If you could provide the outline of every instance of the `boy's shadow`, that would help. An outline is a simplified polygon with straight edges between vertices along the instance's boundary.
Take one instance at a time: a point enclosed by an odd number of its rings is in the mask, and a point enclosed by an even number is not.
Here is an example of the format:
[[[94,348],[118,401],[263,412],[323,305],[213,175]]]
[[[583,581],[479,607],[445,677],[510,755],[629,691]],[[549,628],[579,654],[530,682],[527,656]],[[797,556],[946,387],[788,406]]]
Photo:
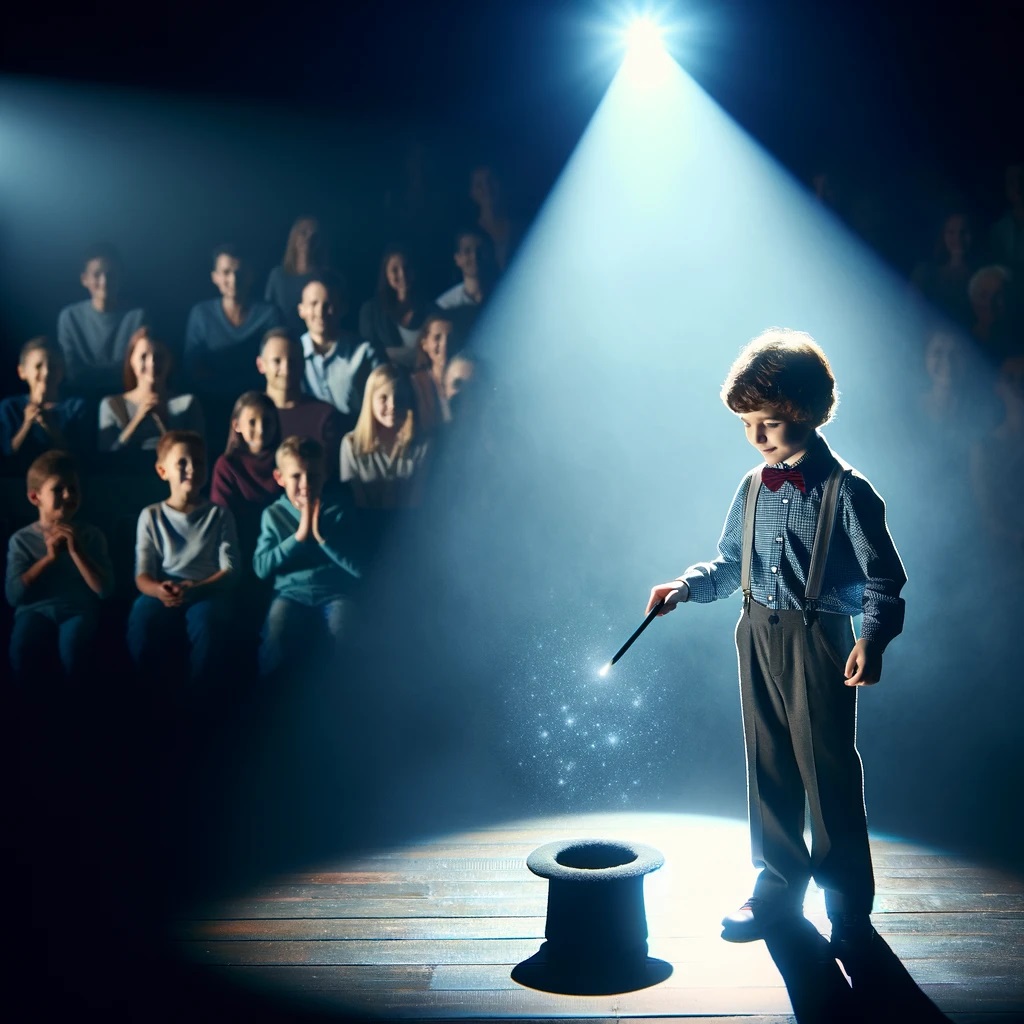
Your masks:
[[[839,954],[850,981],[845,978],[830,944],[808,920],[802,919],[776,927],[766,938],[766,945],[784,980],[798,1024],[846,1024],[887,1020],[932,1024],[949,1020],[922,991],[881,936],[875,932],[865,949],[854,955]]]

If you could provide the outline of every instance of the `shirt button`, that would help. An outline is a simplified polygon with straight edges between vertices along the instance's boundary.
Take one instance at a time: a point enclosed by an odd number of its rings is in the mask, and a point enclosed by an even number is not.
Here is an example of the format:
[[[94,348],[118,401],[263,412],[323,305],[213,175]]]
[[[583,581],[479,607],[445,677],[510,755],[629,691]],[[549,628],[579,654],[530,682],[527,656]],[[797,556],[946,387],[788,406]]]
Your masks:
[[[782,543],[783,539],[783,537],[778,535],[775,539],[777,543]]]
[[[787,498],[783,498],[781,502],[785,504],[789,503],[789,499]]]
[[[774,600],[774,598],[769,596],[767,599],[768,603],[772,603]]]
[[[772,565],[771,569],[772,573],[777,573],[778,571],[778,567]]]

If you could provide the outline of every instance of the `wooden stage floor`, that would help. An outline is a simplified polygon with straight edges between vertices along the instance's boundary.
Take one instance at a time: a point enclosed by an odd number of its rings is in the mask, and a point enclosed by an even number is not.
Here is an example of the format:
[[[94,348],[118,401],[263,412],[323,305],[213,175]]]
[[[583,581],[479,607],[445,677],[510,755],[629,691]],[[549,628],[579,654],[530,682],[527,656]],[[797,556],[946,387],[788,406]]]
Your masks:
[[[442,1019],[588,1019],[676,1017],[780,1023],[793,1020],[789,996],[763,942],[733,945],[720,940],[719,918],[746,898],[753,878],[744,823],[682,815],[618,814],[536,819],[425,840],[274,879],[253,892],[191,910],[175,927],[174,942],[185,960],[232,987],[344,1015]],[[962,1022],[1024,1022],[1024,880],[934,850],[893,839],[873,837],[877,887],[874,924],[926,994],[952,1019]],[[650,955],[672,963],[672,976],[654,987],[610,996],[557,995],[522,987],[509,976],[514,966],[537,952],[544,935],[547,883],[527,871],[525,857],[544,842],[601,837],[652,844],[665,854],[665,867],[645,878]],[[821,892],[812,886],[806,905],[807,917],[828,935]]]

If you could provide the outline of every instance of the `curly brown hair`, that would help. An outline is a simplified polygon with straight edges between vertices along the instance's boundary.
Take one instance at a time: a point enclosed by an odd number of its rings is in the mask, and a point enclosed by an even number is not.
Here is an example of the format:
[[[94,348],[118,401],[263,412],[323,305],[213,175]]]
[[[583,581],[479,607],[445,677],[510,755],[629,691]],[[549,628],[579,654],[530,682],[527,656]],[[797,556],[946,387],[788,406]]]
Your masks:
[[[770,408],[782,419],[815,427],[828,423],[833,417],[839,398],[834,375],[825,353],[808,333],[777,327],[764,331],[745,346],[731,367],[722,387],[721,398],[729,409],[737,413],[747,413]]]

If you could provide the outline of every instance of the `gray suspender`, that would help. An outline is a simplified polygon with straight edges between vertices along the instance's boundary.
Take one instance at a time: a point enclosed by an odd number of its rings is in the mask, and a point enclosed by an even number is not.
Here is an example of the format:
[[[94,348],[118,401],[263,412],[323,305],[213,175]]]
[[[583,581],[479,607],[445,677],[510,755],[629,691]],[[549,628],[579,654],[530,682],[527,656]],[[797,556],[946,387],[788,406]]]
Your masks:
[[[821,591],[826,563],[837,512],[839,494],[846,467],[837,461],[825,484],[815,534],[805,588],[804,601],[804,617],[807,622],[816,613],[816,607]],[[744,509],[741,568],[741,587],[745,608],[749,607],[750,596],[750,574],[754,541],[756,505],[761,485],[761,466],[748,473]]]

